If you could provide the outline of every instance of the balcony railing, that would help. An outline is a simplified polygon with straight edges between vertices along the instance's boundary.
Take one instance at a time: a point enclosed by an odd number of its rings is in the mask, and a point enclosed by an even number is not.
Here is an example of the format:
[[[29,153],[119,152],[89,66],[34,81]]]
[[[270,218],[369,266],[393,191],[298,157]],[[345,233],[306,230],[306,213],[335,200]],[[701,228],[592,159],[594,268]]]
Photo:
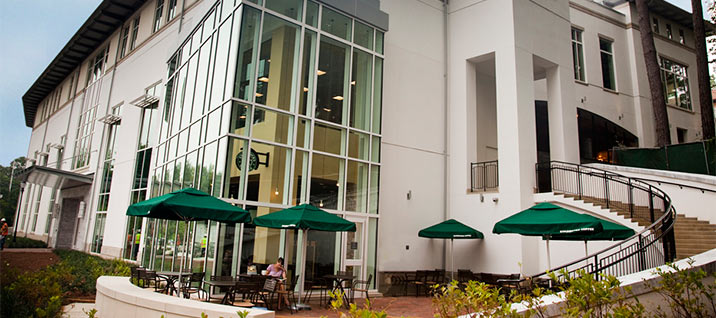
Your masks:
[[[627,177],[604,170],[569,163],[552,161],[536,164],[538,184],[549,184],[551,189],[540,188],[541,192],[553,192],[626,213],[633,221],[651,225],[633,236],[600,251],[558,267],[550,269],[549,272],[559,273],[563,268],[569,275],[574,276],[580,268],[591,274],[607,274],[615,276],[625,275],[662,265],[675,259],[676,255],[674,233],[673,229],[676,216],[675,210],[668,195],[661,190],[637,179]],[[545,271],[532,277],[546,276]],[[538,179],[549,177],[550,183]],[[562,281],[566,277],[557,276]]]
[[[472,163],[471,164],[471,192],[497,189],[499,185],[498,166],[498,160]]]

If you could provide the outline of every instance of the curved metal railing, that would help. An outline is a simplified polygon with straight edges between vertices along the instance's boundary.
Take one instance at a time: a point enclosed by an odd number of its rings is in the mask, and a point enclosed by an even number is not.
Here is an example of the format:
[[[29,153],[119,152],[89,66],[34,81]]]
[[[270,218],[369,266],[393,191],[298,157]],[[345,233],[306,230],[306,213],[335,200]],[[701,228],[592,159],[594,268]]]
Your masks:
[[[646,226],[643,230],[629,238],[597,252],[531,277],[546,276],[548,272],[554,272],[560,281],[564,281],[562,270],[566,270],[567,275],[573,276],[582,269],[591,274],[607,274],[615,276],[621,276],[659,266],[674,260],[676,255],[674,233],[674,225],[676,218],[675,210],[668,195],[661,190],[641,180],[624,176],[606,170],[565,162],[554,161],[536,164],[538,192],[553,192],[608,208]]]

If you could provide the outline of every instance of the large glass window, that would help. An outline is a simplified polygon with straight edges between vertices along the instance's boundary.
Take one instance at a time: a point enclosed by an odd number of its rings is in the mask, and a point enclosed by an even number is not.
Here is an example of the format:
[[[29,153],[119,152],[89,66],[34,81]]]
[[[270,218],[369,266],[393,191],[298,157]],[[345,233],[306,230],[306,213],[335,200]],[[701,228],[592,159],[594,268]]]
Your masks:
[[[340,189],[343,181],[344,171],[344,159],[318,154],[314,153],[312,162],[310,192],[310,203],[321,208],[332,209],[338,209],[342,202],[342,198]]]
[[[303,0],[266,0],[265,6],[269,9],[277,12],[293,19],[300,20],[302,16],[302,12]]]
[[[261,49],[258,64],[258,70],[256,88],[256,102],[285,110],[291,110],[295,81],[299,48],[299,27],[271,15],[265,15],[262,32]]]
[[[603,88],[611,90],[616,90],[615,71],[614,67],[613,46],[613,41],[602,38],[600,38],[599,41],[602,72],[603,84]]]
[[[690,110],[692,109],[687,71],[687,67],[683,65],[663,57],[661,57],[660,61],[662,82],[664,87],[664,93],[667,104]]]
[[[583,31],[579,29],[572,28],[571,33],[572,43],[572,47],[574,71],[574,79],[582,82],[586,81],[585,75],[584,64],[584,59],[583,44],[582,35]]]
[[[275,263],[280,254],[281,246],[281,232],[286,230],[273,229],[262,227],[256,227],[250,224],[244,224],[243,239],[241,257],[241,273],[246,273],[248,265],[253,265],[257,267],[257,271],[265,270],[270,264]],[[253,218],[275,212],[279,210],[265,207],[247,206],[246,208],[251,214]]]
[[[344,124],[344,101],[347,97],[347,86],[349,71],[350,48],[346,45],[323,36],[320,43],[319,62],[317,73],[318,77],[317,85],[315,117],[324,120],[340,124]]]
[[[293,116],[282,113],[256,107],[254,113],[252,129],[252,137],[256,139],[285,144],[289,144],[292,139],[291,131],[293,130]]]
[[[349,41],[351,40],[352,22],[350,18],[339,13],[324,6],[322,11],[321,28],[324,31]]]
[[[299,113],[306,116],[311,104],[312,106],[312,93],[314,89],[314,84],[316,53],[316,44],[317,34],[307,29],[304,36],[304,43],[301,71],[301,84],[299,90]]]
[[[343,129],[333,126],[320,123],[315,123],[314,130],[313,149],[319,151],[330,153],[337,155],[343,155],[344,151],[345,129]]]
[[[260,17],[261,13],[257,10],[248,7],[244,7],[239,44],[239,48],[236,67],[236,73],[234,97],[249,101],[253,100],[252,96],[254,80],[255,66],[254,61],[256,53],[257,43],[259,36]]]
[[[246,163],[248,156],[248,142],[241,139],[231,138],[228,147],[228,156],[226,162],[226,180],[225,191],[223,196],[227,198],[239,199],[243,198],[243,180],[246,176],[242,173],[246,168]],[[253,160],[252,165],[258,165],[258,155]]]
[[[381,132],[382,106],[382,84],[383,62],[381,58],[375,57],[375,68],[373,92],[373,113],[372,128],[372,132],[380,134]]]
[[[363,23],[356,21],[355,24],[355,31],[354,42],[359,45],[360,45],[368,49],[373,49],[373,32],[374,34],[373,28]]]
[[[248,162],[248,170],[246,196],[246,200],[269,203],[288,204],[288,190],[291,156],[291,152],[288,148],[255,142],[252,142]]]
[[[371,103],[373,60],[373,56],[363,51],[354,49],[353,56],[351,82],[350,81],[351,93],[351,103],[350,126],[356,128],[367,131],[370,129],[371,111]]]
[[[350,211],[363,212],[367,212],[368,184],[368,164],[350,160],[348,162],[346,178],[346,189],[345,210]]]
[[[104,231],[107,213],[97,213],[95,216],[95,221],[91,246],[91,252],[96,253],[100,253],[103,240]]]

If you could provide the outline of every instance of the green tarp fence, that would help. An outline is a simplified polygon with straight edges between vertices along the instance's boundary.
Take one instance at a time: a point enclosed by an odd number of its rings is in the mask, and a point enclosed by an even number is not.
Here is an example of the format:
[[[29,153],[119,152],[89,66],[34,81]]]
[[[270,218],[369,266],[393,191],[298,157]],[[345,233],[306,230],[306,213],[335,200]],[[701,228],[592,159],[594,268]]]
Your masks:
[[[701,142],[696,142],[671,145],[659,148],[639,148],[613,149],[613,163],[619,165],[652,169],[666,170],[692,173],[716,175],[716,138]]]

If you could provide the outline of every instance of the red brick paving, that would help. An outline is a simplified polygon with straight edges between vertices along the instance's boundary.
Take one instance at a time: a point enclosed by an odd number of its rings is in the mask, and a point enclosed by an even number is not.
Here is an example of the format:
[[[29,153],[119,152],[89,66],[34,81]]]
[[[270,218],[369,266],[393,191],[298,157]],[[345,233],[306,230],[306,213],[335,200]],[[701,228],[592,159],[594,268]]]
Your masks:
[[[433,313],[430,297],[381,297],[379,298],[371,298],[371,305],[374,310],[385,310],[389,317],[433,317]],[[303,317],[318,317],[325,316],[331,318],[340,317],[335,311],[319,307],[317,304],[311,304],[314,309],[296,312],[292,315],[288,310],[284,310],[276,312],[276,318]],[[364,304],[363,299],[357,299],[356,302],[361,305]],[[343,312],[348,312],[344,308]]]

